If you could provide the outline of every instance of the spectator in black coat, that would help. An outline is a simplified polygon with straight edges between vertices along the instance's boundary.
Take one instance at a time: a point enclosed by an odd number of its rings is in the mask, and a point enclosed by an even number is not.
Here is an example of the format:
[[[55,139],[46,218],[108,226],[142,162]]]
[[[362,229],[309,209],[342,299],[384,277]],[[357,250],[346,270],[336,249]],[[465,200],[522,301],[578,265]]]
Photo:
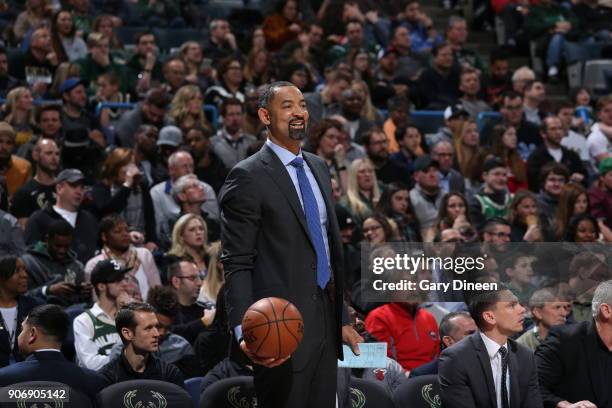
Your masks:
[[[84,192],[84,175],[79,169],[64,169],[55,179],[56,204],[34,212],[26,224],[25,237],[26,244],[31,245],[39,241],[44,240],[50,223],[55,220],[64,219],[74,228],[73,239],[71,243],[71,248],[77,255],[78,260],[83,263],[93,257],[97,246],[98,234],[98,221],[94,215],[81,208]]]
[[[431,66],[424,70],[418,81],[419,85],[419,94],[420,106],[425,109],[442,110],[448,106],[456,104],[460,96],[459,87],[460,73],[454,62],[453,50],[448,43],[443,43],[433,47],[432,52],[432,62]]]
[[[23,322],[18,339],[19,350],[23,355],[27,356],[26,360],[4,368],[0,370],[0,387],[27,381],[54,381],[63,383],[74,389],[83,393],[93,399],[104,386],[104,382],[101,376],[93,371],[78,366],[64,357],[60,350],[69,330],[70,321],[66,312],[56,305],[42,305],[31,310],[27,317]]]
[[[2,329],[0,329],[0,368],[23,360],[18,348],[17,339],[22,329],[21,325],[30,311],[43,302],[25,295],[28,287],[28,274],[26,270],[24,262],[15,255],[7,255],[0,257],[0,322]]]
[[[177,367],[158,358],[153,355],[159,348],[160,334],[157,328],[159,323],[155,313],[155,308],[146,303],[138,303],[134,302],[120,309],[115,319],[115,325],[124,345],[120,356],[110,362],[99,371],[104,378],[108,386],[120,382],[134,380],[154,380],[170,382],[184,388],[184,378]]]
[[[561,163],[567,167],[570,173],[570,181],[580,183],[584,181],[587,173],[581,160],[577,153],[562,146],[561,142],[565,134],[563,126],[559,118],[555,116],[550,116],[543,119],[540,129],[540,133],[544,143],[530,154],[527,162],[529,189],[537,193],[540,188],[540,181],[539,174],[542,168],[548,163],[553,162]]]

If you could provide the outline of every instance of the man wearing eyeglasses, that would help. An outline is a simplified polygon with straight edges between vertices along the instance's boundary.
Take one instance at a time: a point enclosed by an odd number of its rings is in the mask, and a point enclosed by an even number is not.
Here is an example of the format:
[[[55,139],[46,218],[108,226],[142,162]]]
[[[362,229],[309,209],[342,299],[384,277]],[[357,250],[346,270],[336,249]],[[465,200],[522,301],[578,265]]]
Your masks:
[[[168,283],[177,293],[179,304],[179,310],[172,328],[172,332],[181,336],[191,343],[193,343],[200,332],[211,323],[214,316],[214,311],[208,310],[203,307],[196,302],[200,291],[203,277],[197,267],[193,262],[183,260],[170,265],[168,269]]]

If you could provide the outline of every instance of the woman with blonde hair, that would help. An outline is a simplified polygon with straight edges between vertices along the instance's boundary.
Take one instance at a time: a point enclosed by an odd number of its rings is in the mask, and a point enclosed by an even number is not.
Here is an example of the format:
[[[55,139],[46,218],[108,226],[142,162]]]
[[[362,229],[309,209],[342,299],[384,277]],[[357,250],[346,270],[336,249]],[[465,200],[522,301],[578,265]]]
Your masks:
[[[453,136],[457,165],[461,173],[465,178],[468,185],[465,185],[472,191],[476,191],[480,183],[481,171],[485,156],[479,145],[479,137],[476,122],[472,120],[466,120],[463,124]]]
[[[143,243],[147,241],[147,247],[154,247],[152,242],[156,241],[154,209],[151,197],[142,174],[134,162],[133,150],[128,148],[116,148],[109,154],[104,162],[100,172],[100,180],[92,187],[92,209],[99,219],[113,213],[121,214],[125,219],[131,232],[136,231],[143,235]]]
[[[250,84],[256,87],[270,82],[270,53],[265,49],[256,49],[250,51],[245,65],[243,71],[244,79]]]
[[[344,206],[350,213],[356,225],[362,225],[363,220],[373,213],[374,208],[380,199],[381,194],[373,164],[369,158],[360,158],[353,161],[349,169],[347,180],[347,191],[346,196],[341,199],[340,204]]]
[[[186,134],[190,130],[194,128],[211,129],[210,125],[206,118],[203,108],[203,97],[199,88],[195,85],[185,85],[177,91],[172,101],[172,106],[169,113],[170,120]]]
[[[166,254],[178,258],[186,259],[195,263],[200,271],[207,270],[206,256],[208,249],[208,244],[207,240],[208,232],[208,228],[206,222],[200,215],[192,214],[185,214],[178,219],[173,227],[172,236],[172,244],[170,249]]]
[[[214,309],[219,291],[222,287],[225,281],[224,278],[224,271],[222,262],[220,261],[221,249],[221,243],[217,241],[210,244],[207,252],[208,262],[208,269],[200,290],[200,294],[197,301],[207,309]]]
[[[52,12],[52,7],[50,1],[46,0],[26,0],[25,5],[25,10],[18,15],[13,26],[13,31],[16,42],[21,42],[29,31],[49,24]]]
[[[4,121],[10,124],[16,132],[16,146],[19,146],[30,141],[37,128],[33,106],[33,97],[30,90],[25,87],[18,87],[13,89],[8,93],[4,107],[5,115]]]
[[[351,84],[351,88],[356,91],[362,96],[364,101],[362,111],[361,113],[363,117],[380,125],[383,123],[383,119],[381,115],[378,111],[374,106],[372,102],[369,88],[367,84],[364,80],[353,80]]]
[[[95,18],[92,27],[92,32],[98,32],[102,34],[109,39],[109,45],[111,50],[121,52],[123,51],[123,45],[119,39],[114,31],[115,24],[114,17],[105,13],[104,15],[100,15]]]

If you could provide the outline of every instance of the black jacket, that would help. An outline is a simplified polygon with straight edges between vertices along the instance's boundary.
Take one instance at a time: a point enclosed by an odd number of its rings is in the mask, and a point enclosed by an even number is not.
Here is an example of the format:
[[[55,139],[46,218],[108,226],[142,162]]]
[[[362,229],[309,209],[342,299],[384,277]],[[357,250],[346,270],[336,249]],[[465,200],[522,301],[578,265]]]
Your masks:
[[[541,145],[531,153],[527,161],[528,183],[530,191],[539,192],[541,185],[541,180],[540,173],[544,165],[555,161],[554,159],[549,153],[545,145]],[[584,180],[588,180],[588,174],[580,158],[577,153],[564,147],[561,147],[562,153],[562,157],[560,163],[566,166],[571,174],[579,173],[585,176]]]
[[[97,373],[89,369],[80,367],[66,359],[60,351],[41,351],[32,353],[26,360],[6,367],[0,370],[0,387],[27,381],[55,381],[63,383],[87,395],[93,399],[100,390],[105,386],[103,378]]]
[[[11,354],[14,360],[18,362],[23,360],[18,348],[17,339],[21,331],[21,325],[22,323],[33,308],[44,303],[39,299],[23,295],[18,297],[17,304],[17,311],[16,332],[13,341],[12,347],[11,348],[9,333],[6,329],[3,323],[0,327],[0,368],[9,365]]]
[[[440,397],[445,408],[488,408],[497,406],[495,389],[489,354],[479,332],[475,332],[451,347],[444,350],[439,358],[438,375],[440,386]],[[508,338],[510,385],[509,393],[511,406],[525,408],[542,408],[542,402],[538,386],[538,378],[534,359],[532,351]]]
[[[536,349],[535,355],[538,371],[540,390],[545,408],[555,407],[561,401],[566,400],[572,403],[584,400],[592,402],[599,408],[612,408],[612,392],[610,388],[610,372],[606,372],[606,359],[599,357],[607,355],[608,363],[610,359],[610,352],[602,349],[604,347],[596,331],[594,321],[586,321],[577,324],[556,326],[552,328],[544,343]]]
[[[71,245],[71,249],[76,253],[78,260],[84,264],[94,256],[97,247],[98,239],[98,220],[94,215],[87,211],[82,209],[78,211],[76,224]],[[25,236],[26,245],[31,245],[46,238],[47,229],[49,224],[55,220],[64,218],[51,207],[50,207],[33,212],[26,225]]]
[[[149,356],[145,366],[145,370],[141,373],[134,371],[125,357],[123,351],[120,356],[106,364],[99,372],[105,380],[107,386],[120,382],[134,380],[157,380],[170,382],[184,388],[184,378],[178,368],[172,364],[167,363],[152,355]]]
[[[91,294],[78,294],[60,297],[51,295],[49,293],[43,294],[43,288],[52,284],[67,280],[79,285],[85,281],[85,274],[83,264],[76,259],[75,255],[72,251],[68,251],[66,258],[60,261],[53,258],[49,253],[45,242],[39,242],[29,247],[27,252],[21,257],[24,263],[28,272],[28,295],[42,299],[48,303],[58,304],[64,306],[68,306],[83,302],[87,302],[91,300]]]
[[[103,183],[98,183],[93,186],[91,193],[92,197],[90,205],[93,214],[100,219],[105,216],[114,213],[120,213],[127,207],[128,199],[132,190],[122,185],[114,195],[111,195],[111,188]],[[143,181],[140,185],[140,189],[142,200],[142,209],[144,213],[145,229],[144,233],[147,242],[158,242],[155,229],[155,217],[153,203],[149,191],[149,186]]]

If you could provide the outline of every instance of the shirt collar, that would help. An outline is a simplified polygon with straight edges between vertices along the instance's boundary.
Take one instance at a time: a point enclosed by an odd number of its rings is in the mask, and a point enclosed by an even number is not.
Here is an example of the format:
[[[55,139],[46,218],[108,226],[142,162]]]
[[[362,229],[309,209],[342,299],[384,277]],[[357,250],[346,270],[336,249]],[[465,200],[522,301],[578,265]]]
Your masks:
[[[484,333],[481,332],[479,333],[483,341],[490,359],[493,359],[498,353],[500,348],[503,347],[497,343],[484,334]],[[502,346],[504,347],[508,348],[507,346],[507,342]]]
[[[92,307],[90,310],[91,313],[96,317],[98,317],[102,315],[112,320],[113,320],[99,305],[97,301]]]
[[[269,137],[265,142],[267,146],[271,148],[281,161],[284,166],[288,166],[296,157],[301,157],[303,158],[301,149],[297,156],[293,154],[293,153],[277,144],[275,144]]]

